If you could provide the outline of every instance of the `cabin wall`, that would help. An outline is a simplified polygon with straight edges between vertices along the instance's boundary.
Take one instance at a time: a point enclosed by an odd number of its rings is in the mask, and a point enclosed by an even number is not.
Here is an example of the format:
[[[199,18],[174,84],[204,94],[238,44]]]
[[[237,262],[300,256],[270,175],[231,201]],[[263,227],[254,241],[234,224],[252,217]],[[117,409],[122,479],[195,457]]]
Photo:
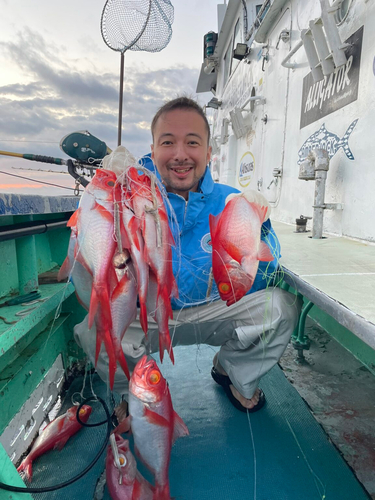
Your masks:
[[[375,242],[375,219],[368,216],[372,211],[372,194],[375,188],[373,135],[372,130],[375,117],[375,62],[373,48],[375,44],[375,6],[373,2],[358,0],[352,3],[346,18],[338,27],[341,40],[353,44],[346,52],[348,60],[346,67],[335,69],[335,74],[318,83],[313,82],[304,47],[300,48],[289,60],[296,64],[292,70],[280,64],[290,51],[300,40],[301,30],[309,27],[309,21],[321,16],[320,2],[291,0],[283,3],[263,43],[251,42],[251,53],[239,63],[228,79],[224,81],[224,57],[233,37],[235,23],[239,18],[243,43],[245,39],[242,2],[238,2],[238,9],[218,67],[216,96],[223,104],[213,115],[213,134],[220,148],[213,158],[213,169],[217,171],[219,180],[241,189],[254,189],[260,191],[269,201],[272,207],[272,219],[292,224],[301,215],[312,217],[313,213],[315,182],[298,179],[299,165],[310,148],[323,147],[329,150],[330,160],[324,203],[339,204],[338,208],[324,211],[324,232]],[[246,131],[242,137],[236,137],[232,123],[228,124],[228,137],[223,140],[221,131],[223,119],[231,120],[230,112],[241,107]],[[263,97],[266,102],[258,101],[243,107],[250,95]],[[248,2],[248,29],[252,22],[252,10],[258,2]],[[285,29],[290,30],[290,41],[280,41],[280,32]]]

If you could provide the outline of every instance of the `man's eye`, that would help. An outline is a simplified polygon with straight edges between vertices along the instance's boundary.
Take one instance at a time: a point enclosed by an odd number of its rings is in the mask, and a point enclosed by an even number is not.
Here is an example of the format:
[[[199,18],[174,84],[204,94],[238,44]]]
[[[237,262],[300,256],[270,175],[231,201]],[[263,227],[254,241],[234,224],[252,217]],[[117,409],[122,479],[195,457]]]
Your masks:
[[[160,144],[163,145],[170,145],[173,143],[170,141],[164,141]]]

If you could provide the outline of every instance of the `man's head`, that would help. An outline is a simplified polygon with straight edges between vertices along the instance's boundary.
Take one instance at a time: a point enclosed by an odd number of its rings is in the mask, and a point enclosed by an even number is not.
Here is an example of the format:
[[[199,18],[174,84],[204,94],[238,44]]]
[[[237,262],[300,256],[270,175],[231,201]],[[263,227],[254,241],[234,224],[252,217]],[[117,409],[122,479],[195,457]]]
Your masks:
[[[151,127],[153,142],[151,146],[152,158],[159,172],[168,191],[176,193],[187,199],[189,191],[196,191],[200,180],[203,176],[211,155],[211,149],[209,145],[210,131],[207,119],[201,107],[193,100],[186,97],[180,97],[167,103],[159,109],[152,122]]]

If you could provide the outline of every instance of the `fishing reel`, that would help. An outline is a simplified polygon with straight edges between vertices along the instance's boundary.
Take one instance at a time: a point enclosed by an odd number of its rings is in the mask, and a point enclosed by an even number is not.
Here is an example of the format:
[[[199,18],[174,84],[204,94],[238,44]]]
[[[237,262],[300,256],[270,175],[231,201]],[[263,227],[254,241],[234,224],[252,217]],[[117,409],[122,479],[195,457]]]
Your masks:
[[[92,178],[95,172],[96,168],[99,168],[101,162],[104,157],[111,153],[111,149],[107,146],[105,142],[98,139],[87,131],[76,131],[63,137],[60,142],[60,149],[69,156],[75,160],[67,160],[68,173],[76,180],[76,190],[78,190],[80,184],[85,187],[90,182],[86,177]]]

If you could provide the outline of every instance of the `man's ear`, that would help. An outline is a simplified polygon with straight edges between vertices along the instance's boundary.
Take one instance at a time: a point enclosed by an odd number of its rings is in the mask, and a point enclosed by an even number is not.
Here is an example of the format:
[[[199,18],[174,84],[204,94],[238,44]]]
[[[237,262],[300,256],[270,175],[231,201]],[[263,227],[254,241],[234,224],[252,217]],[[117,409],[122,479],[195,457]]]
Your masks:
[[[151,159],[154,160],[154,148],[152,143],[150,147],[151,149]]]
[[[212,147],[210,145],[207,152],[207,159],[206,164],[208,164],[211,158],[212,151]]]

